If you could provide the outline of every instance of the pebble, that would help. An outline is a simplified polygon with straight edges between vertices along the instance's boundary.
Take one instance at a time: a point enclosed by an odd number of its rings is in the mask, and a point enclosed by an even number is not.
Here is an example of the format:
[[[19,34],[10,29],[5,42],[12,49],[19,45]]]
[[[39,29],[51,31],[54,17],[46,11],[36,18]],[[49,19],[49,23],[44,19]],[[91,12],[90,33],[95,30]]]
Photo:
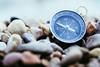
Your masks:
[[[8,26],[8,28],[7,28],[10,33],[14,34],[18,34],[22,35],[24,33],[28,30],[23,21],[18,19],[19,20],[13,20]]]
[[[49,63],[49,61],[45,59],[41,59],[41,63],[46,67],[48,67]]]
[[[96,25],[96,33],[100,33],[100,20],[99,20]]]
[[[17,48],[18,51],[22,51],[27,50],[35,52],[46,53],[52,53],[53,51],[53,49],[50,45],[50,43],[38,42],[39,41],[35,42],[31,42],[26,44],[19,45]]]
[[[30,43],[28,42],[36,41],[36,40],[31,33],[26,32],[26,34],[25,32],[22,36],[22,40],[23,39],[25,43]]]
[[[83,54],[78,46],[72,46],[64,50],[65,55],[62,59],[61,63],[62,65],[64,64],[68,65],[66,64],[71,64],[76,62],[80,60],[81,59]]]
[[[90,55],[91,54],[95,56],[100,56],[100,48],[94,48],[94,49],[90,51]]]
[[[41,63],[39,56],[28,51],[27,51],[23,53],[23,57],[21,59],[24,64],[37,64]]]
[[[6,48],[7,47],[5,43],[4,42],[0,42],[0,51],[4,51]]]
[[[49,63],[48,67],[60,67],[60,59],[56,57],[55,57],[51,59]]]
[[[37,27],[31,27],[29,30],[29,32],[33,35],[36,40],[40,37],[44,35],[43,32],[43,30]]]
[[[100,34],[95,34],[89,37],[88,38],[86,44],[85,44],[87,48],[91,49],[96,47],[100,47]]]
[[[57,58],[62,59],[62,55],[61,52],[57,51],[54,51],[50,56],[50,58],[59,57]]]
[[[93,34],[96,30],[96,23],[93,21],[89,21],[87,27],[86,31],[88,35],[93,35]]]
[[[63,52],[63,49],[61,47],[54,43],[50,43],[52,48],[55,50],[53,51],[59,50],[57,51]]]
[[[98,59],[92,58],[88,64],[87,63],[87,67],[100,67],[100,61],[99,63]]]
[[[21,60],[22,56],[23,57],[21,53],[13,52],[14,53],[10,53],[5,56],[3,60],[3,64],[4,66],[8,66],[13,64],[18,61]]]
[[[46,35],[49,35],[51,33],[49,27],[50,29],[49,24],[41,23],[39,23],[39,28],[41,28]]]
[[[16,34],[14,34],[10,36],[8,42],[7,41],[7,46],[5,52],[7,53],[11,51],[16,49],[18,45],[21,45],[22,43],[22,37],[21,39],[20,35]]]
[[[7,43],[10,36],[9,34],[5,33],[3,35],[2,33],[1,40],[2,41],[4,42]]]

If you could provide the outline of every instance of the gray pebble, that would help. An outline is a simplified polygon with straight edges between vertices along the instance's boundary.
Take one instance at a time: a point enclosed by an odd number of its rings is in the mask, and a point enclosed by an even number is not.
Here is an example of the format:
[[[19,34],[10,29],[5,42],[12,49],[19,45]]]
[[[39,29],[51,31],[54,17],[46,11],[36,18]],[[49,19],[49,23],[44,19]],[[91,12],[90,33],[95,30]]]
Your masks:
[[[98,59],[92,58],[94,59],[91,59],[89,63],[88,62],[87,67],[100,67],[100,61],[99,63]]]
[[[59,65],[60,61],[60,59],[56,57],[55,57],[51,59],[49,63],[49,66],[47,67],[60,67],[60,63]]]
[[[35,40],[32,34],[27,32],[26,34],[25,32],[22,36],[23,39],[25,43],[32,42],[32,41],[36,41],[36,38]]]
[[[36,41],[38,42],[32,42],[25,44],[19,45],[17,48],[17,50],[21,51],[26,50],[32,51],[35,52],[48,53],[52,53],[53,52],[53,48],[51,47],[50,43],[40,42]]]
[[[83,54],[78,46],[72,46],[64,50],[65,55],[61,62],[61,64],[69,64],[74,63],[80,60],[81,59]]]
[[[4,51],[6,48],[6,44],[4,42],[0,42],[0,51]]]
[[[57,50],[63,52],[63,49],[61,47],[54,43],[51,43],[51,47],[55,50],[53,51]]]
[[[85,44],[87,48],[91,49],[92,48],[96,47],[100,47],[100,34],[95,34],[91,36],[87,39],[87,40],[86,44]]]

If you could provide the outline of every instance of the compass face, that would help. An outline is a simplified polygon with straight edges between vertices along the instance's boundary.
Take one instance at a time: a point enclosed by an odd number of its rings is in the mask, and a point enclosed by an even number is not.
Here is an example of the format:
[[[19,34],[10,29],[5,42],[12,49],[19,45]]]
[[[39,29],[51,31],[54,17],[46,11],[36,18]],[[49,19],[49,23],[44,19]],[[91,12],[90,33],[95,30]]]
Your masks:
[[[54,15],[51,21],[51,31],[56,38],[61,41],[67,43],[71,43],[79,41],[81,38],[82,40],[82,38],[84,35],[86,31],[86,28],[85,23],[81,16],[78,14],[72,11],[71,11],[66,10],[59,12]]]

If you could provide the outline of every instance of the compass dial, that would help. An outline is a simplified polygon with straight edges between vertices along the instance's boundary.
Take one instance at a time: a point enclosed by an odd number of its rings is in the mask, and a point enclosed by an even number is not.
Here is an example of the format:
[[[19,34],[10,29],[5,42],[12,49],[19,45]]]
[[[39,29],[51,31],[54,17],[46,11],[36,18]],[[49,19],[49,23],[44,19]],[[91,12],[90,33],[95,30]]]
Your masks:
[[[85,24],[82,18],[80,17],[82,16],[80,16],[76,13],[72,11],[62,11],[58,13],[52,18],[51,25],[51,30],[54,36],[61,41],[68,43],[72,43],[77,41],[81,39],[84,35],[86,30]]]

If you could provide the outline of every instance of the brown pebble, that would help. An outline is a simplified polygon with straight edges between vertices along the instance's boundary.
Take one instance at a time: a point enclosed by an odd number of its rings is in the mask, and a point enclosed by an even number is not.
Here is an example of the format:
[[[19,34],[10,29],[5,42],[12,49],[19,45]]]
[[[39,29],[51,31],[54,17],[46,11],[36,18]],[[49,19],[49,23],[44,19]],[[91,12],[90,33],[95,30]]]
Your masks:
[[[30,53],[32,52],[27,51],[23,53],[23,57],[21,58],[23,63],[26,64],[37,64],[41,63],[40,58],[39,59],[38,55]]]

